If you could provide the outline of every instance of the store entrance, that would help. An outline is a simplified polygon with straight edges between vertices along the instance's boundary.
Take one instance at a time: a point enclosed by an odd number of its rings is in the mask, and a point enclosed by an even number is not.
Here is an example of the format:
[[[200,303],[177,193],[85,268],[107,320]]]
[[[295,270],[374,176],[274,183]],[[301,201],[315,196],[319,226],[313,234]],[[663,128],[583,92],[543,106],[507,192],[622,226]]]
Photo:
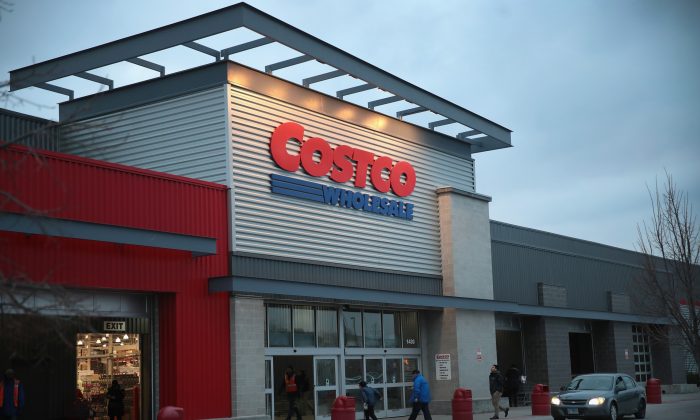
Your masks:
[[[275,397],[274,408],[274,418],[277,420],[283,420],[287,417],[290,407],[290,403],[285,390],[285,384],[284,377],[286,369],[290,368],[294,371],[296,382],[301,393],[301,398],[297,400],[292,404],[299,410],[303,420],[315,420],[315,395],[313,381],[313,356],[274,356],[272,359],[272,373],[271,390]],[[296,420],[295,414],[292,414],[291,419]]]
[[[96,322],[101,328],[77,333],[76,338],[75,366],[76,370],[76,407],[80,415],[87,415],[97,419],[107,419],[109,415],[121,415],[123,420],[128,420],[148,418],[147,410],[150,403],[143,391],[149,387],[148,377],[143,374],[149,370],[143,365],[148,364],[149,359],[144,349],[148,348],[148,334],[143,334],[138,325],[140,320],[134,319],[123,320],[103,320]],[[95,332],[101,330],[110,332]]]

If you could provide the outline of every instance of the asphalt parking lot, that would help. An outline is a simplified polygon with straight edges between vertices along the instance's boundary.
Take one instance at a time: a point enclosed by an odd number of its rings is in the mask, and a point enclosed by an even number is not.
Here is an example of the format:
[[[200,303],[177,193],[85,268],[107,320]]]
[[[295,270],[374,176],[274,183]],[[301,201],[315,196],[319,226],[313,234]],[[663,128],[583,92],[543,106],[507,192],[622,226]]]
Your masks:
[[[647,406],[646,420],[692,419],[696,419],[700,418],[700,392],[689,394],[664,394],[662,397],[662,404],[651,404]],[[531,406],[524,407],[514,407],[510,409],[508,420],[513,419],[521,420],[525,419],[542,420],[549,420],[552,416],[535,416],[531,415]],[[490,412],[488,413],[479,413],[473,415],[473,420],[487,420],[494,414]],[[453,418],[449,415],[433,415],[434,420],[450,420]],[[634,419],[634,416],[626,416],[625,419]],[[500,413],[500,419],[504,419],[503,413]],[[418,418],[422,419],[422,413]],[[404,417],[401,419],[406,419],[409,417]]]

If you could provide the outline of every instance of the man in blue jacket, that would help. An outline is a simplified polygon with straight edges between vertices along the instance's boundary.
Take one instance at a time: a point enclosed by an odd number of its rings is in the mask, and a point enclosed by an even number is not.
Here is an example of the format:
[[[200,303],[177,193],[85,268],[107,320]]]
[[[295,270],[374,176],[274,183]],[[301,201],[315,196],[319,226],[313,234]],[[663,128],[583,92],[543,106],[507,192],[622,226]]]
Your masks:
[[[411,396],[411,401],[413,404],[413,408],[409,420],[415,420],[419,412],[422,410],[425,420],[432,420],[432,418],[429,410],[430,394],[429,386],[427,380],[421,375],[419,370],[413,370],[413,390]]]

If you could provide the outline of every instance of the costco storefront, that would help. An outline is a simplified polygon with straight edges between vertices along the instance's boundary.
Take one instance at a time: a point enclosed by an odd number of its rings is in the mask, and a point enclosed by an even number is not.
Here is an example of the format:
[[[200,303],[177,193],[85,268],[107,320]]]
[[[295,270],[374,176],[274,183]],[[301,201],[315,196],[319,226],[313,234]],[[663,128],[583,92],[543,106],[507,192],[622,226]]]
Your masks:
[[[148,316],[150,331],[161,340],[148,350],[153,368],[147,417],[164,405],[183,405],[189,418],[286,417],[287,402],[279,393],[284,370],[290,366],[309,383],[303,399],[303,415],[329,419],[331,402],[339,395],[358,395],[358,383],[365,379],[385,397],[376,410],[378,417],[406,416],[410,411],[411,371],[418,368],[430,379],[434,413],[449,413],[451,395],[458,386],[472,388],[477,409],[490,405],[486,379],[489,365],[498,360],[497,341],[525,335],[513,316],[586,318],[597,314],[549,304],[521,305],[517,300],[495,300],[492,254],[492,230],[488,210],[490,198],[475,192],[474,155],[510,146],[510,130],[392,75],[252,7],[239,4],[209,14],[14,71],[11,89],[38,87],[70,96],[60,104],[61,133],[52,147],[65,154],[170,174],[176,183],[207,185],[226,198],[215,203],[194,197],[166,198],[140,210],[162,223],[191,205],[193,212],[160,230],[216,238],[216,257],[224,256],[224,264],[192,275],[183,266],[199,267],[203,259],[155,259],[180,280],[170,282],[136,257],[129,260],[138,274],[117,272],[86,282],[61,276],[67,286],[107,288],[114,292],[143,291],[157,306]],[[142,58],[149,53],[182,46],[213,57],[212,63],[169,74],[164,65]],[[118,62],[153,70],[160,76],[118,88],[97,70]],[[271,44],[288,48],[288,54],[258,70],[235,61],[236,54],[253,51]],[[80,97],[51,81],[73,75],[110,87],[104,92]],[[215,48],[204,38],[241,29],[255,33],[244,42]],[[301,80],[284,80],[274,72],[315,64]],[[137,202],[125,192],[119,202],[127,208]],[[537,363],[538,359],[513,354],[513,361]],[[614,322],[635,322],[636,316],[618,315]],[[142,216],[132,212],[127,221],[134,224]],[[131,182],[125,179],[114,184],[118,190]],[[81,200],[89,208],[92,191]],[[608,330],[614,342],[616,329]],[[202,228],[191,232],[188,224]]]

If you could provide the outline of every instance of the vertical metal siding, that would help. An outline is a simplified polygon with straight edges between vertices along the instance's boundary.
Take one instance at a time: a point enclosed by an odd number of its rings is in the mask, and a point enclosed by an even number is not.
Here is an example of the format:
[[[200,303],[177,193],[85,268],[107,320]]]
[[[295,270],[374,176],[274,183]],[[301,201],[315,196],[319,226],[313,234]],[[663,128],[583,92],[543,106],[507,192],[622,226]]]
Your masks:
[[[235,198],[235,251],[321,261],[425,274],[441,274],[441,259],[436,187],[450,186],[474,192],[473,162],[429,148],[315,113],[306,109],[249,91],[233,87],[231,109],[233,148],[233,187]],[[333,145],[345,144],[399,160],[406,160],[414,166],[417,176],[416,190],[406,200],[415,204],[414,221],[408,221],[301,200],[282,198],[270,192],[269,175],[273,173],[336,185],[327,178],[314,179],[301,171],[291,174],[278,168],[269,156],[269,138],[274,129],[287,120],[304,125],[306,137],[322,137]],[[349,181],[344,187],[357,190]],[[374,193],[369,186],[364,191]]]
[[[25,145],[33,148],[49,150],[56,150],[58,142],[59,128],[54,121],[34,117],[0,109],[0,141],[9,142],[15,144]]]
[[[63,128],[61,151],[78,155],[219,183],[226,183],[226,128],[224,91],[223,87],[200,92],[70,124]]]
[[[494,299],[533,305],[537,305],[537,283],[541,282],[546,284],[564,287],[567,291],[567,308],[608,311],[608,292],[630,295],[630,281],[641,274],[643,268],[637,264],[640,256],[633,252],[529,229],[492,222],[492,256],[494,291]]]
[[[217,238],[217,255],[195,258],[187,252],[138,246],[115,245],[111,243],[0,232],[0,270],[9,275],[21,274],[29,278],[75,287],[149,293],[159,293],[161,313],[159,329],[161,405],[185,406],[189,418],[224,418],[230,416],[229,298],[226,294],[208,294],[208,278],[228,274],[228,221],[226,188],[220,185],[54,153],[41,153],[38,159],[22,150],[10,148],[0,150],[0,158],[7,163],[0,171],[0,189],[11,192],[32,205],[33,209],[49,216]],[[201,372],[208,372],[207,387],[201,387]],[[7,205],[1,211],[19,211],[23,209]],[[201,358],[202,349],[206,349],[206,357]]]

